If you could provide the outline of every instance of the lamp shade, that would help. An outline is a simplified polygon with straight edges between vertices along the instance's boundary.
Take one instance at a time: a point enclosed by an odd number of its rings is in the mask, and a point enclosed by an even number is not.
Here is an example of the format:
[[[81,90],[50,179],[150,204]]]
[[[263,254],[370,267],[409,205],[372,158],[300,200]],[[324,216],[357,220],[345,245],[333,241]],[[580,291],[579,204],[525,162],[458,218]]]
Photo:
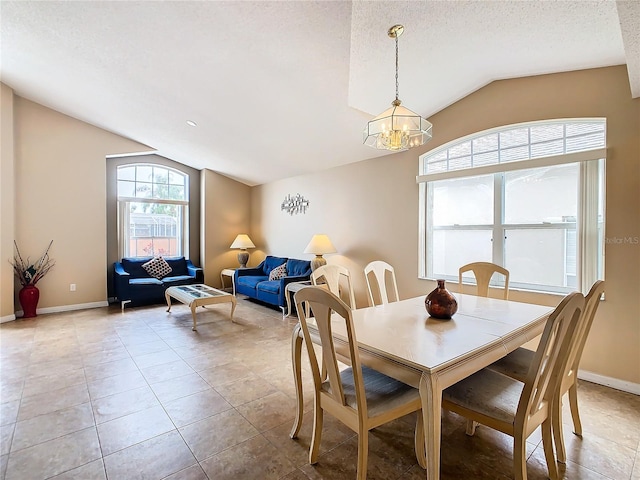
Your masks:
[[[336,253],[337,251],[328,236],[324,234],[315,234],[303,252],[318,255],[320,255],[332,253]]]
[[[235,239],[231,245],[230,248],[241,248],[239,249],[255,248],[255,246],[247,234],[239,234]]]
[[[405,150],[413,147],[422,145],[432,138],[432,124],[416,113],[400,105],[399,100],[397,105],[395,104],[390,108],[369,122],[364,132],[364,144],[378,149],[393,150]]]

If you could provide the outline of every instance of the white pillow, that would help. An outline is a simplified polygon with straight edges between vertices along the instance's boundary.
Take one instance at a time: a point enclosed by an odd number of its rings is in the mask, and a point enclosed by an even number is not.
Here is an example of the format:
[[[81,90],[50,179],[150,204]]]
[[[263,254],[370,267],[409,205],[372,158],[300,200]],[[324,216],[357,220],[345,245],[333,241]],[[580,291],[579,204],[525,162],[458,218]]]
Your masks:
[[[283,264],[275,268],[270,272],[269,277],[269,281],[273,280],[277,280],[283,278],[287,275],[286,268],[286,263]]]
[[[141,266],[144,268],[150,276],[155,277],[153,278],[161,279],[171,273],[172,269],[166,261],[161,257],[155,257]]]

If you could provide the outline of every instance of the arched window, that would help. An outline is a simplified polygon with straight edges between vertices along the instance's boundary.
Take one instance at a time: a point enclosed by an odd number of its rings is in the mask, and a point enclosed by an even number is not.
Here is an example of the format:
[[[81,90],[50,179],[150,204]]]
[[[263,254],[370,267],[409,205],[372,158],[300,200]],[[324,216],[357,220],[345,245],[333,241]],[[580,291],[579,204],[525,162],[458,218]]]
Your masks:
[[[117,166],[118,232],[120,257],[173,256],[188,256],[188,237],[189,177],[185,173],[162,165],[137,163]]]
[[[606,153],[606,123],[604,119],[565,119],[505,126],[458,139],[421,156],[419,181],[420,185],[421,256],[420,273],[421,278],[457,280],[459,267],[469,262],[486,261],[502,265],[510,271],[510,283],[513,288],[562,293],[578,290],[586,291],[597,278],[603,278],[604,211],[604,164]]]

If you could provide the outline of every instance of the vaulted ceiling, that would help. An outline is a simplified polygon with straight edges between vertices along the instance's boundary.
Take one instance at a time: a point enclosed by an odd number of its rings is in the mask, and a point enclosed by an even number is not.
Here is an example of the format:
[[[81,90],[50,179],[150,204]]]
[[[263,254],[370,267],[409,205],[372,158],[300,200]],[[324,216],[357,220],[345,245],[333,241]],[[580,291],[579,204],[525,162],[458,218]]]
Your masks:
[[[640,97],[640,2],[635,0],[499,1],[480,0],[438,1],[163,1],[5,1],[0,2],[1,39],[0,78],[19,95],[76,118],[150,146],[161,155],[197,168],[209,168],[251,186],[386,154],[362,145],[362,131],[367,121],[387,108],[395,96],[395,43],[386,34],[390,26],[399,23],[406,27],[399,41],[399,84],[402,103],[426,118],[494,80],[627,63],[633,97]]]

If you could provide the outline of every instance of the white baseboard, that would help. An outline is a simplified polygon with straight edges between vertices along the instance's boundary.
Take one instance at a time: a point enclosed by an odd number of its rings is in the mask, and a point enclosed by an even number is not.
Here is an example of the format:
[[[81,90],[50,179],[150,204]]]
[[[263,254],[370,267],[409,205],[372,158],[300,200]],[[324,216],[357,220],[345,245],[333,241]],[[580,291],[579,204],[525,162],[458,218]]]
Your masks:
[[[640,384],[626,381],[582,370],[578,370],[578,378],[587,381],[619,390],[637,395],[640,395]]]
[[[15,320],[17,315],[13,314],[12,315],[8,315],[3,317],[0,317],[0,323],[3,323]]]
[[[61,312],[95,308],[105,307],[110,304],[106,301],[102,301],[100,302],[93,302],[81,304],[68,305],[56,306],[54,307],[38,308],[36,313],[38,314],[57,313]],[[13,319],[19,318],[23,315],[24,311],[17,311]]]

